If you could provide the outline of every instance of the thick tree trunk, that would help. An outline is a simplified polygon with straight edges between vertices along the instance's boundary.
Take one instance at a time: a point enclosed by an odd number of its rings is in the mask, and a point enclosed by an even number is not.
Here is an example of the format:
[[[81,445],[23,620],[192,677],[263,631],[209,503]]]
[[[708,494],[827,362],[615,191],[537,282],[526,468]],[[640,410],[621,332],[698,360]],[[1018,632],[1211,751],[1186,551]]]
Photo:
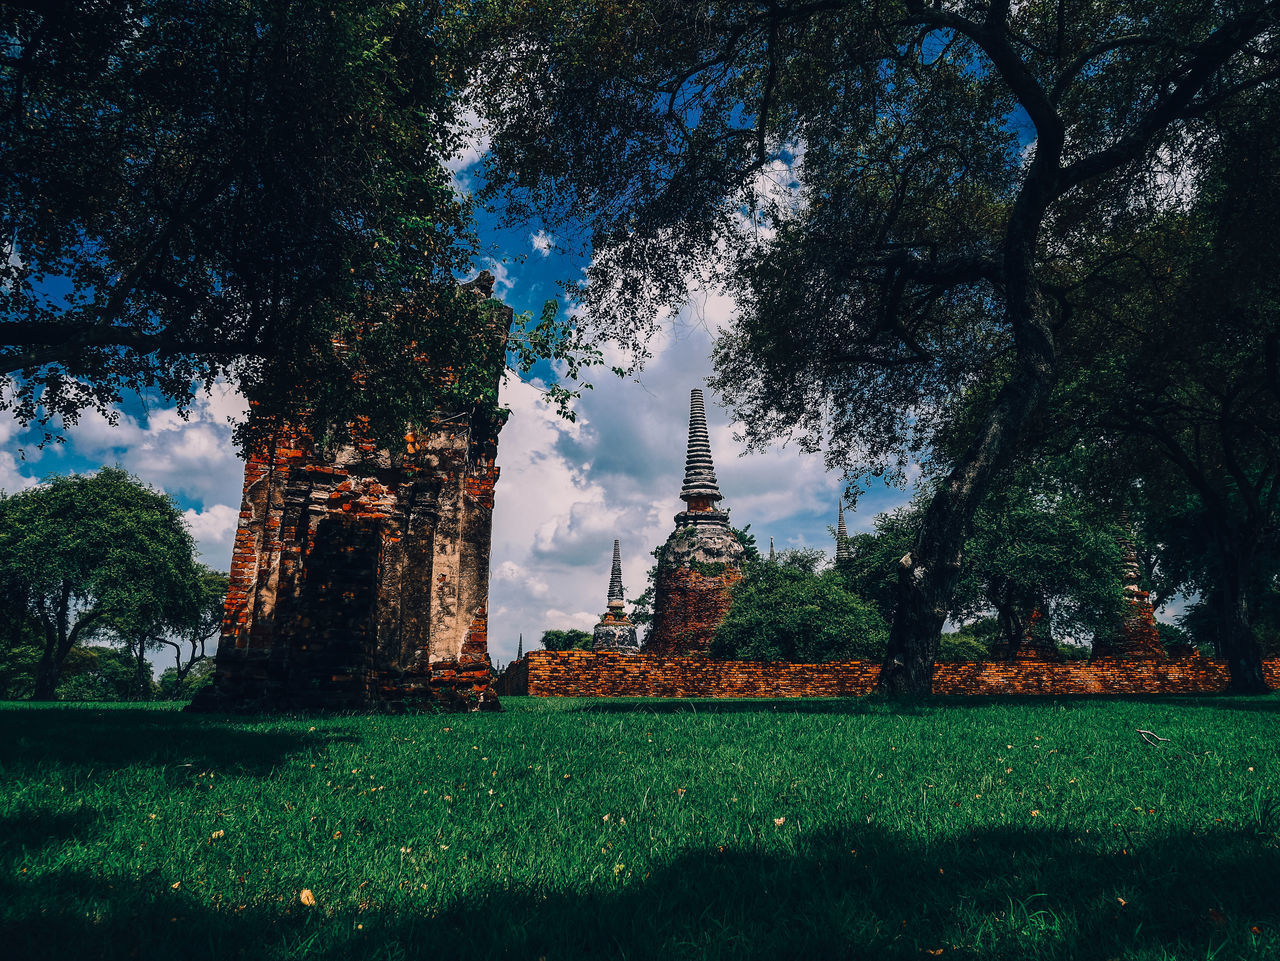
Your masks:
[[[52,656],[50,651],[46,648],[43,653],[37,668],[33,696],[33,701],[51,701],[55,699],[55,694],[60,674],[60,666]]]
[[[891,695],[925,695],[931,692],[933,669],[969,523],[990,487],[993,477],[1013,459],[1024,429],[1049,392],[1053,382],[1052,347],[1046,342],[1046,352],[1024,364],[1000,393],[983,432],[956,465],[929,506],[914,550],[900,560],[897,587],[897,604],[879,684],[880,693]]]
[[[1253,631],[1249,609],[1248,588],[1249,573],[1246,563],[1237,555],[1223,560],[1220,568],[1223,574],[1221,620],[1218,633],[1220,639],[1221,655],[1227,660],[1230,672],[1229,692],[1248,694],[1266,693],[1271,691],[1263,673],[1261,651]]]

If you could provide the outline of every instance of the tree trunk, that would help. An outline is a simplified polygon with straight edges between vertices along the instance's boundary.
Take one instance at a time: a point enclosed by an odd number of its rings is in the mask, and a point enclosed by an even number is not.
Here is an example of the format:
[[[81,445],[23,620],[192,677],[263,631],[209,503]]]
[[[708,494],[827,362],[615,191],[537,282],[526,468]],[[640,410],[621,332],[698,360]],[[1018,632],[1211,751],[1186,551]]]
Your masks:
[[[1016,360],[1011,376],[998,393],[978,435],[959,459],[928,507],[915,548],[899,562],[895,613],[878,687],[881,694],[920,696],[931,692],[933,668],[951,594],[959,571],[966,532],[994,477],[1013,460],[1028,424],[1040,409],[1056,380],[1057,366],[1052,329],[1039,313],[1034,268],[1039,230],[1048,206],[1057,196],[1064,132],[1059,124],[1039,129],[1036,153],[1012,209],[1004,240],[1003,266],[1005,318],[1013,338]]]
[[[1263,673],[1260,647],[1252,630],[1248,594],[1249,566],[1240,554],[1223,559],[1219,567],[1224,576],[1221,588],[1221,620],[1218,633],[1221,646],[1221,655],[1227,660],[1230,673],[1228,692],[1246,694],[1268,693],[1270,688]]]
[[[1012,461],[1025,427],[1047,396],[1054,380],[1052,345],[1046,334],[1043,345],[1030,351],[1011,380],[1001,390],[981,434],[959,460],[929,506],[914,550],[900,561],[897,586],[897,603],[879,686],[880,693],[892,695],[925,695],[931,692],[933,666],[954,583],[958,575],[966,530],[996,474]]]
[[[54,659],[50,650],[46,646],[37,668],[32,701],[54,701],[60,674],[60,665]]]

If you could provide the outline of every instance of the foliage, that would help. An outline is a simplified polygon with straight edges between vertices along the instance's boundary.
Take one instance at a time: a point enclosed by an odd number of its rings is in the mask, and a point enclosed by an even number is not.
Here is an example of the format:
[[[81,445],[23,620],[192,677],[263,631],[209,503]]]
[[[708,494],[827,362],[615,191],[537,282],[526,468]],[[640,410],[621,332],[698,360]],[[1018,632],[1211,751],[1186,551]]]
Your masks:
[[[193,558],[194,545],[177,508],[169,498],[146,487],[120,469],[103,469],[93,475],[53,476],[37,487],[0,499],[0,584],[27,617],[24,632],[9,642],[34,640],[42,652],[32,691],[37,700],[54,698],[64,662],[78,643],[102,637],[123,624],[158,626],[187,624],[202,601],[199,573]],[[149,689],[150,671],[140,667],[142,685]]]
[[[837,571],[816,571],[824,556],[821,551],[783,551],[774,563],[758,562],[747,567],[746,576],[732,587],[733,603],[718,629],[709,652],[711,656],[731,659],[815,663],[838,660],[875,659],[882,657],[887,634],[886,624],[871,604],[849,592]]]
[[[321,6],[268,0],[72,0],[52,6],[6,5],[2,19],[6,46],[0,65],[0,168],[11,172],[0,200],[0,369],[9,376],[0,404],[21,422],[73,421],[86,408],[108,414],[123,391],[159,392],[186,406],[198,385],[231,378],[264,415],[309,412],[314,423],[340,429],[358,415],[382,442],[403,444],[404,423],[425,423],[434,410],[496,409],[490,355],[504,346],[470,296],[456,293],[454,277],[468,268],[475,250],[469,199],[456,191],[443,161],[463,147],[455,91],[459,57],[435,0],[341,0]],[[554,311],[517,337],[518,352],[566,357]],[[442,380],[424,355],[454,374]]]
[[[545,630],[540,641],[544,649],[550,651],[590,650],[593,643],[593,634],[577,629],[569,629],[567,630]]]
[[[977,661],[988,659],[992,656],[992,648],[1000,641],[1001,627],[994,617],[982,617],[963,624],[954,632],[947,632],[942,635],[938,658],[939,662],[954,662]]]
[[[617,701],[504,698],[505,711],[439,717],[192,717],[170,706],[112,708],[9,706],[0,709],[0,818],[9,827],[0,862],[7,886],[0,913],[10,956],[201,961],[242,956],[274,961],[407,957],[600,959],[881,957],[901,961],[955,954],[971,961],[1194,958],[1269,959],[1280,954],[1276,744],[1280,731],[1273,698],[940,701],[903,708],[861,699],[821,701]],[[1138,727],[1172,739],[1155,748],[1133,733]]]
[[[151,678],[150,665],[144,661],[143,687],[139,689],[136,660],[132,652],[104,646],[83,646],[71,649],[64,664],[56,695],[59,701],[92,701],[107,702],[151,700],[157,689]]]
[[[172,667],[165,669],[157,680],[158,695],[165,700],[190,700],[201,690],[213,682],[215,670],[213,658],[206,658],[194,662],[185,673],[180,675],[178,668]]]
[[[1157,198],[1206,114],[1274,81],[1275,6],[1262,0],[1206,4],[1096,0],[1011,4],[851,3],[691,4],[678,0],[638,0],[621,10],[579,0],[485,0],[469,6],[480,43],[493,53],[477,61],[474,95],[493,128],[489,189],[522,214],[590,238],[592,262],[576,292],[597,329],[643,356],[663,310],[686,301],[690,284],[722,282],[738,300],[739,315],[716,344],[714,386],[734,410],[751,447],[791,438],[855,477],[904,475],[911,462],[937,458],[936,442],[978,385],[990,399],[951,462],[935,465],[942,476],[899,578],[884,680],[886,691],[925,693],[968,522],[1002,472],[1015,462],[1078,342],[1084,293],[1063,279],[1073,266],[1090,264],[1118,226],[1149,221]]]

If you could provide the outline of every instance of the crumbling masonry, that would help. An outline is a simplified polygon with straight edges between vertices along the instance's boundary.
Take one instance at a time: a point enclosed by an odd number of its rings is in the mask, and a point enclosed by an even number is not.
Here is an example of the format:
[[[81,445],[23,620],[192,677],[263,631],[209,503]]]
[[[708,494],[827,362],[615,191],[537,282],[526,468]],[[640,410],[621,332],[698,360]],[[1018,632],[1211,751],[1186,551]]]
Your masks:
[[[487,639],[488,578],[497,440],[503,421],[476,408],[408,434],[408,452],[401,456],[359,441],[329,454],[320,453],[305,427],[283,427],[248,459],[224,622],[213,683],[192,706],[197,710],[237,710],[442,706],[457,709],[498,706],[490,685]],[[492,277],[484,274],[470,286],[488,311],[490,343],[478,345],[493,358],[493,386],[501,374],[512,310],[491,301]]]

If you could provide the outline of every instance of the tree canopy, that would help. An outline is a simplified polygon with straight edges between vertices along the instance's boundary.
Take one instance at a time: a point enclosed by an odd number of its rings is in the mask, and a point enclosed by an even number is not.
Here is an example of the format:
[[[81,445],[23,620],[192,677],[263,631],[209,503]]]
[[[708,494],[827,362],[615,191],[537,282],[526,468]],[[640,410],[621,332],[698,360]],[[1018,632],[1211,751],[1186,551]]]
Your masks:
[[[0,6],[0,171],[0,373],[7,376],[0,407],[23,422],[72,422],[86,408],[106,413],[126,391],[157,392],[185,406],[199,387],[229,377],[262,414],[307,412],[315,423],[341,429],[356,417],[384,441],[400,443],[406,423],[424,423],[433,411],[495,405],[485,314],[455,288],[475,253],[469,198],[457,191],[443,162],[461,147],[455,45],[435,0],[344,0],[319,6],[282,0],[69,0],[57,4]],[[554,325],[539,323],[519,342],[526,355],[538,353]]]
[[[33,689],[36,700],[52,699],[66,659],[77,645],[108,636],[121,625],[145,625],[152,632],[185,631],[203,619],[209,604],[200,566],[194,561],[194,544],[179,512],[169,498],[148,488],[120,469],[103,469],[92,475],[54,476],[37,487],[0,499],[0,585],[9,603],[5,625],[6,645],[35,643],[40,655]]]

